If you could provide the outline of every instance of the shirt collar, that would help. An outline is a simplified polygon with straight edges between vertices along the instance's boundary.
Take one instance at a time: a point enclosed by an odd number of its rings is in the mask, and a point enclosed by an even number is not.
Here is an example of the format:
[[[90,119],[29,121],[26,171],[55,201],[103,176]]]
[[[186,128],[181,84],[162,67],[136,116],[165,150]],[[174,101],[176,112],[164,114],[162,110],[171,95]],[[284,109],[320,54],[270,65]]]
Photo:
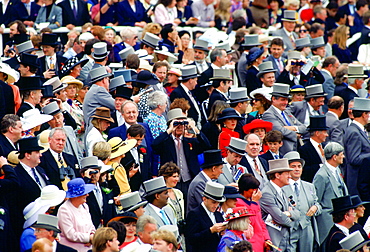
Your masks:
[[[272,106],[280,115],[283,111],[273,105]]]
[[[205,177],[207,181],[207,182],[211,182],[213,180],[202,170],[201,172]]]
[[[292,34],[292,32],[288,32],[283,26],[283,29],[288,36],[289,38]]]
[[[187,95],[189,91],[190,91],[186,86],[181,83],[180,84],[183,88],[185,91]]]
[[[297,183],[298,185],[298,187],[300,187],[301,181],[301,179],[299,179],[296,181],[292,179],[289,179],[289,182],[293,189],[294,189],[294,184]]]
[[[271,180],[270,181],[270,182],[275,189],[280,196],[282,193],[282,189]]]
[[[325,160],[325,164],[328,168],[333,174],[336,172],[336,167],[333,166],[326,161]]]
[[[58,153],[53,150],[50,148],[49,149],[50,151],[53,156],[57,161],[58,159]]]
[[[209,216],[213,215],[214,213],[208,210],[203,201],[201,204],[204,209]]]
[[[321,144],[317,142],[311,138],[310,137],[310,141],[313,146],[316,147]]]
[[[336,228],[337,226],[347,237],[349,234],[349,229],[348,229],[345,227],[337,223],[335,223]]]
[[[314,109],[307,101],[307,104],[309,109],[309,113],[310,115],[313,110],[314,112]]]
[[[358,126],[358,128],[359,126],[361,130],[364,131],[365,131],[365,130],[364,126],[355,120],[352,120],[352,123]]]
[[[348,88],[355,92],[357,94],[358,94],[358,90],[353,87],[350,85],[348,85]]]
[[[328,76],[332,76],[330,72],[326,69],[321,69],[321,71],[326,72],[328,74],[330,75]]]
[[[150,203],[149,204],[158,215],[161,216],[162,215],[160,211],[163,209],[158,208],[158,207]]]

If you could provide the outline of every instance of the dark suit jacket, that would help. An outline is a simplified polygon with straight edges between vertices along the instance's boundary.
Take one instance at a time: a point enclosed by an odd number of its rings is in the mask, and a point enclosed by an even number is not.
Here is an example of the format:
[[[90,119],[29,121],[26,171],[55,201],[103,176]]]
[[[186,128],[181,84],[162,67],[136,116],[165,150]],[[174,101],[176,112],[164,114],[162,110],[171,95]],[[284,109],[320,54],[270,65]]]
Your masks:
[[[242,84],[242,86],[246,86],[247,88],[248,95],[254,90],[258,88],[262,87],[262,83],[258,77],[257,76],[257,75],[259,71],[254,67],[252,67],[248,69],[246,75],[246,83]]]
[[[123,26],[135,26],[135,22],[142,22],[140,21],[150,22],[145,9],[143,5],[140,1],[135,1],[135,5],[136,11],[135,13],[127,0],[124,0],[114,5],[115,11],[115,19],[118,21],[118,25]]]
[[[203,85],[209,82],[209,79],[213,77],[213,68],[211,65],[209,68],[202,73],[201,72],[201,76],[198,79],[197,84],[199,85]]]
[[[5,13],[3,13],[2,8],[3,3],[0,3],[0,24],[4,24],[6,28],[7,26],[8,28],[8,24],[13,21],[16,20],[14,14],[15,9],[15,5],[19,3],[21,1],[17,0],[9,0]]]
[[[347,16],[350,15],[351,15],[350,8],[349,9],[349,5],[348,3],[344,5],[340,7],[339,7],[338,11],[339,11],[346,14]]]
[[[47,176],[48,176],[50,183],[56,185],[59,189],[63,190],[63,189],[60,177],[59,168],[57,163],[55,159],[51,153],[49,149],[47,151],[43,153],[41,159],[40,157],[41,163],[38,165],[41,167],[45,170]],[[62,155],[67,165],[73,169],[75,174],[75,177],[80,177],[77,170],[76,169],[76,165],[78,165],[78,162],[76,158],[72,155],[63,152]]]
[[[77,6],[77,18],[74,17],[72,9],[69,0],[64,0],[57,5],[62,8],[63,18],[63,26],[65,26],[69,24],[72,24],[76,26],[81,26],[88,22],[90,22],[90,17],[87,4],[85,1],[81,0],[76,0]]]
[[[344,102],[344,111],[341,116],[340,119],[343,119],[348,118],[348,105],[349,101],[355,98],[355,97],[359,97],[359,95],[355,93],[352,89],[348,88],[348,85],[347,87],[343,89],[339,89],[338,87],[338,92],[336,87],[336,91],[337,91],[335,95],[337,95],[343,98]]]
[[[29,3],[31,4],[30,15],[28,15],[28,13],[24,3],[20,2],[14,6],[14,10],[15,20],[26,21],[35,21],[38,14],[38,12],[41,6],[33,2]]]
[[[188,116],[194,119],[195,122],[197,122],[200,115],[198,113],[195,107],[196,106],[198,106],[200,112],[200,108],[199,104],[193,104],[189,96],[185,91],[181,85],[180,85],[175,89],[173,90],[170,96],[171,103],[172,102],[177,98],[184,98],[189,101],[190,108],[188,112]],[[198,82],[199,84],[199,81]]]
[[[301,158],[305,159],[305,163],[301,178],[303,180],[312,183],[314,177],[316,173],[319,169],[320,168],[320,164],[322,164],[322,160],[321,158],[310,141],[307,141],[302,147],[298,148],[298,153],[299,151]]]
[[[10,152],[16,150],[10,143],[6,137],[2,134],[0,134],[0,145],[2,148],[2,152],[1,150],[0,156],[2,156],[7,157]]]
[[[340,240],[341,240],[347,236],[337,227],[338,226],[333,225],[326,239],[326,252],[335,252],[338,250],[342,249],[341,245],[339,244]]]
[[[211,94],[209,99],[208,110],[207,115],[209,115],[209,113],[215,101],[219,100],[227,102],[226,101],[228,100],[225,96],[215,89],[214,89]]]
[[[273,65],[273,68],[278,70],[278,71],[275,72],[275,79],[277,79],[280,75],[280,71],[277,69],[279,69],[279,68],[276,62],[274,57],[273,57],[271,53],[264,61],[264,62],[269,61],[271,61]],[[281,57],[281,60],[283,64],[283,65],[285,69],[286,64],[285,62],[286,58]]]
[[[213,252],[217,251],[217,248],[220,241],[221,236],[217,233],[211,233],[210,228],[213,224],[210,218],[205,210],[201,204],[195,209],[189,212],[187,216],[187,223],[191,223],[191,225],[187,225],[187,242],[191,247],[190,251],[195,252]],[[223,222],[224,220],[221,214],[217,211],[213,214],[215,214],[215,218],[217,223]]]
[[[256,119],[255,117],[249,114],[243,114],[241,116],[245,119],[241,120],[238,120],[237,125],[234,130],[235,131],[239,133],[241,139],[245,139],[244,138],[246,135],[243,130],[243,126],[251,122],[255,119]]]
[[[325,82],[325,79],[321,73],[317,68],[313,68],[315,69],[311,70],[313,73],[313,77],[309,77],[311,72],[308,73],[308,75],[304,75],[301,71],[300,75],[300,79],[299,81],[300,85],[305,86],[303,87],[309,86],[315,84],[321,84]],[[288,71],[284,69],[276,81],[278,83],[282,83],[289,84],[291,87],[295,85],[294,81],[292,80],[290,80],[289,73]]]
[[[22,102],[22,103],[16,114],[21,117],[22,117],[23,113],[33,108],[27,103]]]
[[[43,73],[48,69],[46,61],[46,56],[44,56],[39,58],[38,59],[38,63],[40,67],[38,68],[37,75],[41,77],[44,80],[42,81],[46,81],[43,76]],[[57,63],[55,68],[56,72],[56,76],[57,75],[60,77],[58,78],[62,78],[60,71],[61,71],[62,63],[63,63],[67,60],[65,57],[58,55],[57,54],[56,59]]]
[[[243,156],[239,164],[242,166],[246,167],[248,171],[248,173],[249,173],[253,175],[254,174],[253,170],[245,156]],[[259,159],[266,173],[269,169],[268,161],[264,160],[266,159],[260,158]]]
[[[267,161],[268,162],[270,160],[274,160],[274,158],[271,152],[269,151],[265,151],[267,152],[261,155],[259,155],[260,160],[261,158]],[[282,156],[280,152],[279,154],[279,158],[283,158],[283,154]]]

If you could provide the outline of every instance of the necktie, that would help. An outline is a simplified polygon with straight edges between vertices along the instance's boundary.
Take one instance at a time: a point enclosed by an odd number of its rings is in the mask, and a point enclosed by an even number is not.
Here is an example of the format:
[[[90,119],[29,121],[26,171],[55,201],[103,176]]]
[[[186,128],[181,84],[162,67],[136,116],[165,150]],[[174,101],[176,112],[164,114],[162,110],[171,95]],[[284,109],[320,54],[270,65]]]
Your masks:
[[[75,18],[77,18],[77,12],[75,0],[72,0],[73,9],[72,10]]]
[[[293,80],[295,85],[299,85],[299,81],[296,75],[295,77],[294,75]]]
[[[237,168],[234,164],[234,166],[231,166],[232,175],[235,176],[237,172]]]
[[[54,69],[54,67],[53,58],[51,57],[49,58],[50,62],[50,69]]]
[[[171,224],[168,219],[164,210],[162,208],[160,211],[162,218],[162,219],[165,224],[166,225],[170,225]]]
[[[299,192],[298,183],[296,182],[294,183],[295,193],[298,198],[299,196]]]
[[[321,144],[318,145],[318,146],[320,150],[322,158],[323,157],[325,157],[324,151]]]
[[[256,159],[253,159],[254,163],[255,170],[256,170],[258,174],[262,176],[262,174],[258,166]]]
[[[99,206],[100,206],[100,210],[102,210],[103,202],[101,191],[99,189],[97,185],[95,189],[94,188],[94,193]]]
[[[37,185],[38,183],[41,188],[42,186],[40,180],[37,174],[36,173],[35,168],[31,168],[32,172],[36,182],[37,182]]]
[[[275,154],[274,153],[274,157],[275,161],[277,159],[279,159],[279,155]]]
[[[62,160],[61,153],[58,153],[58,161],[60,164],[62,168],[64,165],[63,158]]]
[[[280,73],[284,70],[283,65],[280,59],[278,59],[277,58],[279,71]]]
[[[290,40],[293,46],[294,49],[295,47],[295,42],[293,34],[290,35]]]
[[[177,142],[177,145],[176,146],[179,151],[181,147],[181,139],[180,138],[176,138]]]
[[[282,111],[281,114],[285,121],[288,126],[292,126],[291,125],[289,121],[286,117],[284,111]]]

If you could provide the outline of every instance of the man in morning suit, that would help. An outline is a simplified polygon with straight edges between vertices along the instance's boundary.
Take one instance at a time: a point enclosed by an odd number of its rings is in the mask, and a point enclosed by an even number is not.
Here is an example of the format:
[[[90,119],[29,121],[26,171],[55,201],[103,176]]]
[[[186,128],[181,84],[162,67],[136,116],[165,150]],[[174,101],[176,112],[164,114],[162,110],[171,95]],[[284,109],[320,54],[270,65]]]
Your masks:
[[[211,109],[215,101],[219,100],[227,102],[229,100],[227,95],[230,88],[232,79],[230,77],[230,70],[226,69],[213,69],[213,77],[210,78],[211,82],[212,80],[212,85],[214,88],[210,96],[208,106],[208,110],[207,114],[209,115]]]
[[[20,107],[17,112],[17,116],[22,116],[24,112],[30,109],[33,109],[40,104],[42,96],[42,91],[44,88],[41,81],[39,77],[21,77],[17,83],[18,87],[19,85],[20,93],[23,99]]]
[[[287,59],[283,56],[284,50],[284,43],[282,39],[280,38],[275,38],[271,41],[270,46],[270,55],[263,61],[271,61],[273,65],[273,69],[276,69],[275,74],[275,79],[277,79],[281,73],[285,68],[286,64],[285,62]]]
[[[68,0],[64,0],[60,2],[59,1],[58,6],[62,8],[62,12],[63,22],[62,26],[67,26],[67,28],[73,27],[76,26],[81,26],[88,22],[90,22],[91,19],[89,13],[88,6],[86,2],[82,0],[74,0],[70,1]]]
[[[321,72],[325,80],[323,83],[323,88],[325,93],[327,93],[325,105],[327,102],[330,98],[334,96],[334,92],[335,88],[334,79],[336,72],[340,64],[336,56],[328,56],[330,57],[326,57],[323,63],[322,67]]]
[[[335,142],[332,142],[327,144],[324,149],[325,156],[326,160],[314,177],[313,183],[316,189],[316,193],[320,204],[322,208],[322,213],[316,217],[318,226],[320,241],[320,245],[322,245],[329,232],[330,228],[334,223],[332,218],[330,214],[333,208],[332,203],[332,199],[348,195],[348,191],[343,179],[340,174],[339,166],[343,164],[344,154],[344,148],[339,144]]]
[[[224,220],[221,213],[215,210],[218,208],[220,202],[224,202],[226,200],[223,194],[224,190],[224,186],[216,182],[208,181],[202,193],[202,201],[196,207],[196,208],[187,213],[187,223],[192,223],[192,225],[187,225],[186,236],[186,240],[187,246],[190,246],[190,251],[197,252],[211,252],[216,251],[221,237],[220,232],[224,231],[226,227],[223,223]]]
[[[203,85],[207,84],[210,80],[210,78],[214,77],[214,70],[217,69],[221,69],[227,62],[227,54],[225,49],[215,48],[217,49],[213,49],[210,55],[211,65],[208,69],[201,73],[201,74],[198,80],[198,85]]]
[[[262,195],[260,202],[262,213],[262,217],[266,224],[267,229],[270,235],[272,243],[282,249],[282,251],[289,251],[292,245],[290,245],[290,230],[294,225],[294,221],[298,220],[300,216],[300,212],[294,207],[282,191],[283,186],[289,185],[290,173],[293,169],[289,168],[288,159],[284,158],[283,159],[271,160],[269,162],[269,170],[266,175],[269,175],[270,180],[262,190]]]
[[[22,124],[20,119],[19,116],[12,114],[7,114],[9,115],[5,115],[0,124],[0,146],[2,147],[0,150],[0,156],[7,157],[8,155],[11,151],[15,151],[18,149],[17,144],[17,143],[20,138],[21,140],[23,128],[22,130]]]
[[[9,0],[6,5],[4,2],[1,2],[0,7],[1,5],[0,12],[0,23],[5,25],[7,27],[12,21],[16,20],[14,16],[15,8],[16,4],[21,1],[17,0]]]
[[[288,105],[289,89],[289,85],[285,84],[280,84],[276,83],[272,88],[272,105],[263,115],[262,119],[273,123],[273,129],[282,132],[283,136],[283,145],[279,150],[283,155],[288,152],[293,150],[297,150],[297,142],[300,138],[300,134],[301,135],[306,133],[306,126],[297,120],[290,112],[286,111],[287,103]]]
[[[298,35],[294,32],[295,25],[297,20],[296,19],[296,11],[288,10],[284,10],[283,18],[281,19],[283,24],[283,28],[276,30],[273,34],[273,36],[281,37],[283,41],[285,46],[285,51],[287,52],[295,49],[295,40],[298,39]]]
[[[310,124],[307,129],[310,133],[310,137],[308,141],[302,146],[297,150],[300,154],[301,158],[303,158],[306,162],[305,168],[302,174],[302,179],[306,181],[311,183],[316,173],[319,169],[321,164],[325,162],[324,148],[322,144],[326,140],[328,128],[326,125],[326,120],[325,116],[310,116]]]
[[[243,120],[238,120],[237,125],[234,130],[239,133],[240,137],[243,139],[245,135],[244,131],[243,130],[243,126],[248,123],[255,119],[254,117],[246,113],[249,104],[251,99],[248,97],[247,92],[247,88],[243,87],[239,87],[241,88],[234,88],[229,91],[230,97],[229,95],[230,107],[235,109],[235,110],[239,116],[243,117]],[[211,138],[210,142],[211,140],[212,142],[212,136],[207,139]]]
[[[287,158],[289,163],[289,167],[294,170],[290,172],[291,178],[289,181],[289,185],[284,186],[282,189],[285,194],[285,196],[291,199],[295,202],[295,206],[300,213],[300,219],[294,222],[291,232],[290,243],[292,247],[293,251],[299,250],[300,251],[312,251],[320,245],[319,241],[319,237],[316,220],[314,217],[320,215],[322,208],[318,201],[314,185],[305,181],[301,180],[302,170],[304,169],[305,161],[300,156],[298,152],[292,151],[285,154],[284,158]]]
[[[114,105],[115,103],[115,109],[111,114],[112,119],[113,117],[114,123],[111,123],[111,124],[107,130],[109,134],[109,130],[120,126],[124,124],[125,120],[122,114],[121,109],[124,102],[128,100],[131,100],[132,92],[132,88],[124,87],[119,85],[116,89],[115,95],[113,95],[114,101],[115,99]],[[124,80],[122,76],[121,77],[117,77],[119,84],[125,85],[123,84]]]
[[[15,20],[19,20],[23,22],[26,26],[33,27],[35,21],[41,6],[35,2],[28,0],[23,0],[25,1],[20,1],[14,6],[14,10]]]

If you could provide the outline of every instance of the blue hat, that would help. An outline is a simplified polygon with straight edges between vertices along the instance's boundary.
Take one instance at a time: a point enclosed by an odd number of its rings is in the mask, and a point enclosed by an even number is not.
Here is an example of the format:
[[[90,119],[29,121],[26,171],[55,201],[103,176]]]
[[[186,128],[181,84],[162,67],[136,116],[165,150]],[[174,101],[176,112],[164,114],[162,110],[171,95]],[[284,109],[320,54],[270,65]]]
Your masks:
[[[155,74],[152,73],[147,70],[142,70],[137,76],[136,83],[139,83],[149,85],[155,85],[159,83],[160,82],[158,78]]]
[[[68,182],[67,187],[68,185],[68,190],[66,194],[66,198],[73,198],[85,195],[95,189],[95,185],[91,184],[85,184],[84,180],[81,178],[75,178]]]
[[[250,64],[258,58],[264,53],[264,49],[262,46],[261,48],[257,47],[253,47],[249,52],[249,54],[247,56],[247,60],[248,64]]]
[[[243,118],[236,113],[235,109],[231,108],[228,108],[224,109],[219,115],[218,113],[218,117],[216,123],[220,123],[223,120],[231,118],[234,118],[238,120],[242,120]]]
[[[290,88],[290,92],[306,92],[305,88],[301,85],[295,85]]]

